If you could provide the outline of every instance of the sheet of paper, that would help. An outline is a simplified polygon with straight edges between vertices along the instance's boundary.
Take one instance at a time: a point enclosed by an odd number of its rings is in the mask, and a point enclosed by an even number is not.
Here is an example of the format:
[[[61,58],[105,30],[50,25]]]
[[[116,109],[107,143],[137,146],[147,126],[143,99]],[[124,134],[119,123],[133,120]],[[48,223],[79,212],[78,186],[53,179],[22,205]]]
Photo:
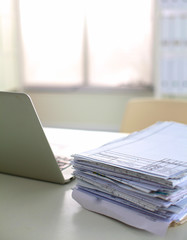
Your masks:
[[[72,195],[75,200],[85,208],[91,211],[93,211],[107,216],[122,222],[140,229],[143,229],[155,234],[163,236],[167,231],[168,227],[170,224],[170,222],[153,219],[149,217],[131,210],[122,206],[113,203],[104,199],[99,201],[98,200],[96,196],[87,194],[76,189],[74,189]]]
[[[115,143],[106,145],[100,148],[82,154],[80,155],[84,156],[88,158],[93,158],[97,161],[102,163],[106,163],[110,165],[118,166],[138,171],[160,176],[167,179],[170,178],[174,178],[178,175],[182,173],[186,174],[187,164],[187,126],[179,123],[167,122],[163,122],[155,125],[151,128],[133,135],[125,140],[122,140]]]
[[[121,187],[117,185],[112,182],[107,182],[99,178],[93,178],[89,177],[89,178],[84,174],[79,174],[81,175],[76,175],[77,179],[79,179],[87,183],[92,184],[92,186],[96,189],[98,189],[107,193],[123,199],[127,200],[136,204],[146,209],[153,211],[160,207],[169,207],[172,203],[173,202],[163,200],[158,198],[153,198],[155,197],[151,196],[144,194],[144,196],[141,192],[133,191],[129,188],[125,186]]]

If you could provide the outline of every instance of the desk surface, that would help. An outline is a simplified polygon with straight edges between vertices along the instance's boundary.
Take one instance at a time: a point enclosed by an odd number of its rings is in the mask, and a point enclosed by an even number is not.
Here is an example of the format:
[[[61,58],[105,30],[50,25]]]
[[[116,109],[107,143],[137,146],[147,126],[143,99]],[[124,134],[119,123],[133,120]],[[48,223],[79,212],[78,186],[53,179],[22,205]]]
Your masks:
[[[159,237],[138,229],[133,228],[117,221],[95,213],[90,212],[84,209],[76,202],[71,198],[72,189],[76,182],[75,180],[71,183],[65,185],[61,185],[38,181],[2,174],[0,174],[0,240],[7,240],[74,240],[99,239],[116,240],[127,239],[136,240],[151,240],[155,239],[180,240],[187,240],[187,224],[177,227],[169,229],[167,235],[164,237]]]
[[[181,226],[169,229],[167,235],[164,237],[158,237],[141,230],[136,229],[109,218],[88,211],[84,209],[76,202],[71,198],[72,188],[75,184],[75,181],[66,185],[60,185],[38,181],[0,174],[0,239],[5,240],[63,240],[61,239],[70,240],[98,239],[119,240],[123,239],[140,240],[160,239],[175,240],[187,240],[187,225],[185,224]]]

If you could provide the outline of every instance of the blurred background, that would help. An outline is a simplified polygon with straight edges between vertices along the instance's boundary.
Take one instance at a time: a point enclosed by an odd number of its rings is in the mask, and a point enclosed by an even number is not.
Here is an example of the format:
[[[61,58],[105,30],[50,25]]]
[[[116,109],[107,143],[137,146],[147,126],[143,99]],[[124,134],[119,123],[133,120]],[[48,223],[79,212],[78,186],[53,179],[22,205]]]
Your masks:
[[[110,131],[119,131],[127,103],[132,98],[143,98],[147,97],[156,98],[186,98],[187,88],[187,1],[181,0],[71,0],[0,0],[0,91],[15,91],[28,93],[31,97],[43,125],[49,127],[61,127],[65,128]]]

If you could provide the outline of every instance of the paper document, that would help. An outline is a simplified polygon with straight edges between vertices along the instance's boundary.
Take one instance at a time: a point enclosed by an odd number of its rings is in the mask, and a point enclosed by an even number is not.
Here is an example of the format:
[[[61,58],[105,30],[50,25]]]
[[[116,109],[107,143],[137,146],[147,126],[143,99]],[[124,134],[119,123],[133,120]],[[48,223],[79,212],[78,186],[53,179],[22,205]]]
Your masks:
[[[128,138],[120,141],[116,143],[106,145],[106,146],[88,152],[80,155],[92,158],[95,160],[112,165],[128,168],[132,168],[141,171],[163,176],[163,177],[168,178],[180,173],[186,171],[187,163],[187,153],[186,149],[187,145],[187,126],[180,124],[175,124],[172,122],[166,122],[162,123],[158,123],[152,127],[138,133],[134,134]]]
[[[166,229],[173,222],[180,222],[187,214],[187,125],[173,122],[159,122],[143,130],[132,134],[124,138],[116,141],[93,150],[79,154],[74,155],[74,159],[73,163],[75,170],[75,175],[77,179],[76,193],[92,196],[109,201],[113,201],[113,203],[130,209],[135,214],[143,215],[144,220],[149,218],[149,223],[145,230],[154,232],[155,221],[159,222],[159,226],[165,223]],[[163,228],[159,231],[157,227],[157,234],[163,234]],[[153,225],[150,225],[151,221]]]

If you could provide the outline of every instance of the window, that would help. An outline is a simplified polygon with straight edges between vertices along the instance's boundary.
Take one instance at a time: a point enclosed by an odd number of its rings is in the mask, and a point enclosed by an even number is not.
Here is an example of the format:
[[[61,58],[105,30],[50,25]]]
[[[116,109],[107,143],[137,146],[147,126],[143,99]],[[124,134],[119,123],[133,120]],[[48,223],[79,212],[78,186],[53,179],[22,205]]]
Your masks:
[[[24,85],[27,87],[79,87],[83,86],[96,87],[115,87],[130,86],[151,85],[152,45],[152,1],[142,0],[84,0],[20,0],[20,22],[22,42],[24,70]]]

